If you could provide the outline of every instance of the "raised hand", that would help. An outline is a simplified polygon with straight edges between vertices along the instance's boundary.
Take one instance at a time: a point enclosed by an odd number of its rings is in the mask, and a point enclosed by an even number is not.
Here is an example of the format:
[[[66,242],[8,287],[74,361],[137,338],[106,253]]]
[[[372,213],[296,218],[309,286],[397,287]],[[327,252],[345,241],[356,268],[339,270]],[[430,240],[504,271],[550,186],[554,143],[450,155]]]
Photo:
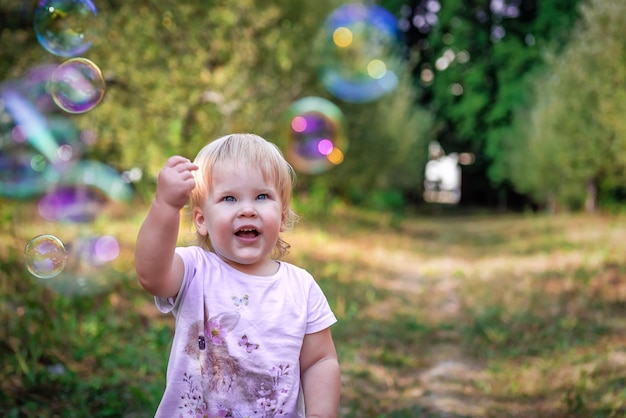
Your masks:
[[[158,177],[156,193],[156,201],[167,204],[178,209],[182,209],[189,199],[191,193],[195,186],[195,180],[193,175],[193,171],[197,170],[198,166],[185,157],[179,156],[173,156],[168,159],[165,165],[160,171]]]

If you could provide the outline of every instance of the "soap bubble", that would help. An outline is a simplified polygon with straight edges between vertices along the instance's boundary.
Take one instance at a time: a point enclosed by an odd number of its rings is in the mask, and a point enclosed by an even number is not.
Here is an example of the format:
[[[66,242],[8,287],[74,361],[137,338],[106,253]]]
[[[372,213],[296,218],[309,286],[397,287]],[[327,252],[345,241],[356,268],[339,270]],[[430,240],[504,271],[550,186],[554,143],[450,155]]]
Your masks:
[[[105,235],[96,239],[93,248],[94,254],[94,258],[98,260],[99,264],[103,264],[115,260],[119,256],[120,252],[120,247],[119,243],[116,238],[110,235]]]
[[[114,176],[92,163],[76,161],[84,152],[86,146],[81,139],[81,132],[71,119],[60,113],[47,115],[39,109],[29,91],[30,84],[4,83],[0,87],[0,196],[12,199],[26,199],[49,192],[59,180],[66,184],[74,184],[82,178],[85,171],[98,171],[92,176],[97,176],[100,182],[111,180]],[[117,189],[124,185],[111,184]],[[38,101],[45,106],[43,99]],[[120,178],[116,183],[123,183]],[[103,187],[112,185],[105,183]],[[56,110],[56,105],[50,101]]]
[[[15,199],[26,199],[43,191],[47,186],[47,182],[41,171],[46,168],[46,161],[54,159],[58,144],[46,128],[46,119],[29,100],[20,92],[18,83],[3,83],[0,87],[0,197]]]
[[[97,210],[94,204],[100,204],[99,196],[103,193],[106,197],[115,200],[130,201],[134,192],[129,183],[113,168],[99,161],[80,159],[87,145],[82,139],[89,131],[81,132],[71,120],[63,115],[51,115],[47,117],[41,112],[17,89],[10,85],[0,85],[0,196],[12,199],[27,199],[37,196],[53,194],[43,204],[46,220],[66,220],[76,215],[83,218],[90,213],[95,214]],[[92,193],[72,196],[63,191],[64,196],[54,196],[59,188],[80,188],[84,186],[93,187],[102,192],[97,195]],[[78,213],[63,215],[58,211],[63,208],[58,204],[64,200],[66,205],[73,206],[72,201],[86,209],[82,215]],[[88,197],[81,201],[73,197]]]
[[[91,295],[104,292],[122,281],[130,268],[127,260],[122,259],[119,242],[115,237],[108,235],[100,235],[94,232],[78,236],[67,244],[68,255],[66,269],[53,281],[44,282],[46,287],[60,294],[69,295]]]
[[[333,103],[323,98],[311,96],[300,99],[292,104],[286,111],[285,156],[295,170],[307,174],[319,174],[342,162],[347,145],[347,139],[344,132],[344,116],[341,110]]]
[[[3,118],[0,121],[0,129],[5,133],[11,133],[3,138],[2,148],[5,149],[5,146],[15,146],[21,143],[27,142],[49,161],[55,162],[58,144],[48,128],[48,123],[44,114],[38,110],[34,104],[25,97],[23,93],[15,85],[7,84],[0,87],[0,114]]]
[[[49,91],[55,103],[63,110],[70,113],[83,113],[89,111],[99,104],[104,96],[105,90],[105,82],[100,69],[96,64],[85,58],[71,58],[60,65],[53,73],[49,83]]]
[[[358,4],[343,5],[335,10],[326,20],[318,41],[317,47],[321,57],[319,75],[322,85],[334,96],[347,102],[358,103],[373,101],[396,88],[398,81],[397,71],[400,65],[400,57],[398,51],[400,43],[398,25],[395,16],[381,6]]]
[[[129,202],[132,199],[134,191],[131,186],[116,169],[106,164],[96,160],[81,160],[69,164],[58,172],[56,184],[63,187],[74,186],[88,186],[96,188],[110,199]]]
[[[70,57],[81,55],[91,47],[95,34],[95,21],[97,13],[95,5],[89,0],[40,0],[37,5],[34,12],[34,29],[38,41],[47,51],[57,56]]]
[[[63,242],[58,238],[53,235],[45,234],[34,237],[28,242],[25,248],[24,254],[26,266],[29,272],[37,278],[45,279],[49,279],[54,277],[61,273],[65,267],[67,259],[67,253]]]
[[[81,223],[93,221],[97,215],[101,213],[107,201],[107,197],[95,188],[82,185],[69,185],[67,186],[61,186],[46,192],[39,201],[38,206],[39,214],[45,219],[49,221],[61,221]]]
[[[48,92],[48,84],[52,75],[57,68],[59,64],[49,63],[34,66],[28,69],[25,75],[19,79],[17,88],[25,99],[29,101],[40,112],[46,114],[59,110]]]

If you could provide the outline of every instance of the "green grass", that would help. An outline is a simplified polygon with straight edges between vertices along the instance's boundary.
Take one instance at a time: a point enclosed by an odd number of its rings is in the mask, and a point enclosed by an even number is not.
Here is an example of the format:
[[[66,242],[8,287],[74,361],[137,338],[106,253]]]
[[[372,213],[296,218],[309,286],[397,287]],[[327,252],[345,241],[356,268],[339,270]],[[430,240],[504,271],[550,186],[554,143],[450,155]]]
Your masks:
[[[336,205],[326,216],[304,216],[294,230],[284,235],[293,248],[287,259],[308,269],[318,279],[340,321],[332,328],[343,371],[341,417],[617,417],[626,415],[626,216],[458,215],[449,214],[410,216],[361,211]],[[23,221],[30,215],[24,211],[2,219],[0,261],[0,417],[152,417],[163,389],[174,320],[157,312],[150,296],[137,285],[132,268],[132,245],[144,210],[137,210],[133,219],[104,214],[93,226],[35,224]],[[107,284],[96,291],[72,293],[29,275],[22,265],[21,250],[30,237],[43,232],[69,236],[82,235],[81,227],[117,236],[123,246],[115,275],[100,272]]]

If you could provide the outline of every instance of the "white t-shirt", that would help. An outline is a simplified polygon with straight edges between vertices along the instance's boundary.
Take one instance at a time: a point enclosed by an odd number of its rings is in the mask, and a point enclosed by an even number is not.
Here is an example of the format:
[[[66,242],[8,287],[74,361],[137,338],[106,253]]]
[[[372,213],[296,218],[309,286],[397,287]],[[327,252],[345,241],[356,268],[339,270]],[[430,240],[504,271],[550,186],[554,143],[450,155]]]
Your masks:
[[[176,319],[175,332],[167,369],[166,389],[156,414],[157,418],[195,417],[199,416],[222,417],[304,417],[304,404],[301,392],[299,358],[304,335],[324,330],[335,323],[336,319],[320,287],[306,270],[281,261],[278,270],[273,276],[254,276],[245,274],[231,267],[216,255],[193,246],[176,248],[185,265],[184,278],[176,300],[155,298],[158,309],[164,313],[172,312]]]

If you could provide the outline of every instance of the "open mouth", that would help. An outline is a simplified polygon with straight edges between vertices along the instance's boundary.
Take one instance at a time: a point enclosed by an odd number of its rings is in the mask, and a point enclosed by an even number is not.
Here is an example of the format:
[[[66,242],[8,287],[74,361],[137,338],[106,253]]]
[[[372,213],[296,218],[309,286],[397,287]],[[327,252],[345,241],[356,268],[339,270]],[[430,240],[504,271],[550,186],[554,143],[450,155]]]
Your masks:
[[[255,228],[242,228],[238,230],[237,230],[235,234],[237,236],[243,238],[253,238],[258,237],[259,233]]]

